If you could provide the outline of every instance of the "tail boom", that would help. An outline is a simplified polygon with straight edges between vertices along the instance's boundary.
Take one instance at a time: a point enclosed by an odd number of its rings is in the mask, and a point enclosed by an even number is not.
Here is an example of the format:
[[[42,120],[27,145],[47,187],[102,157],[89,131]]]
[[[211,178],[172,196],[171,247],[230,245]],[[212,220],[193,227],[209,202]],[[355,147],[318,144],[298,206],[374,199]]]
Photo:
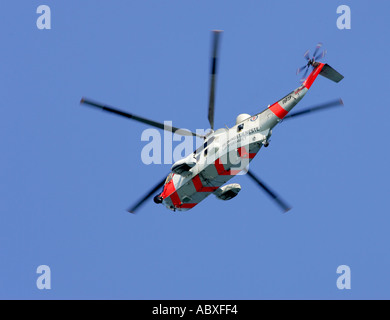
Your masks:
[[[319,74],[335,82],[340,82],[344,77],[334,69],[327,64],[315,62],[313,64],[314,69],[313,70],[301,86],[280,100],[269,107],[269,110],[280,120],[284,118],[294,107],[303,97],[311,87],[314,82]]]
[[[341,81],[344,77],[343,75],[342,75],[334,69],[329,65],[327,64],[314,62],[314,69],[307,79],[306,79],[304,83],[305,87],[309,89],[317,77],[319,75],[320,75],[333,81],[337,83]]]

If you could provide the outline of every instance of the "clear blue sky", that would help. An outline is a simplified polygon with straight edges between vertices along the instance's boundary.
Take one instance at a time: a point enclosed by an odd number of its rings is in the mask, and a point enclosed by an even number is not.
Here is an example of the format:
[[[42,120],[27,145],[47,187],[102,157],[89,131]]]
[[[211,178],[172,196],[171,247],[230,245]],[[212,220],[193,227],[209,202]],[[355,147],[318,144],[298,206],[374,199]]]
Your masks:
[[[389,86],[388,1],[239,1],[91,1],[6,1],[2,5],[0,24],[1,41],[0,194],[0,298],[65,299],[167,299],[390,298],[389,213]],[[294,210],[285,215],[246,177],[237,177],[232,181],[242,184],[242,192],[228,203],[211,197],[188,213],[174,214],[150,201],[135,217],[124,210],[168,172],[171,165],[143,165],[140,156],[144,143],[140,138],[145,125],[79,106],[80,97],[87,96],[157,120],[170,120],[177,126],[192,129],[207,127],[207,107],[210,34],[211,29],[224,29],[216,103],[216,126],[232,125],[238,113],[255,114],[300,85],[295,70],[304,63],[303,53],[321,40],[328,51],[326,61],[346,77],[339,85],[320,77],[296,109],[342,97],[346,107],[286,122],[275,129],[270,147],[261,151],[250,167],[291,204]],[[44,264],[50,266],[52,273],[52,290],[43,292],[36,288],[36,267]],[[336,288],[336,268],[343,263],[351,267],[353,289],[341,291]],[[352,12],[352,30],[338,30],[336,8],[342,4],[350,5]],[[36,8],[42,4],[48,4],[52,11],[52,30],[38,30]]]

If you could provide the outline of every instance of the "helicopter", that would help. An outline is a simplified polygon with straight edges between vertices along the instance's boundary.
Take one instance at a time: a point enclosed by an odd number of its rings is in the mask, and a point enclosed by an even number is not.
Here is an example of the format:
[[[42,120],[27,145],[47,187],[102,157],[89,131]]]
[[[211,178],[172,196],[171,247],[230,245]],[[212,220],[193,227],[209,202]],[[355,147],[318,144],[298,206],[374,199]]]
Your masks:
[[[305,54],[306,64],[297,70],[297,74],[304,72],[300,86],[256,115],[238,114],[233,128],[221,128],[214,131],[214,118],[216,85],[220,42],[222,30],[213,30],[212,35],[212,48],[209,92],[208,115],[210,130],[204,135],[171,126],[129,113],[89,99],[82,98],[80,103],[161,129],[169,131],[180,135],[197,137],[203,139],[203,144],[192,153],[176,162],[172,165],[170,174],[160,181],[127,211],[134,214],[150,197],[154,196],[154,202],[163,205],[173,211],[188,211],[212,194],[221,200],[227,201],[237,196],[241,189],[240,185],[236,183],[225,185],[230,179],[242,173],[250,178],[286,213],[292,208],[273,190],[249,169],[249,164],[263,147],[268,147],[273,128],[282,121],[325,109],[343,105],[343,101],[338,99],[302,110],[294,113],[289,113],[306,94],[316,79],[320,75],[337,83],[345,78],[328,64],[317,61],[325,57],[326,49],[319,53],[323,43],[318,43],[311,58],[308,50]]]

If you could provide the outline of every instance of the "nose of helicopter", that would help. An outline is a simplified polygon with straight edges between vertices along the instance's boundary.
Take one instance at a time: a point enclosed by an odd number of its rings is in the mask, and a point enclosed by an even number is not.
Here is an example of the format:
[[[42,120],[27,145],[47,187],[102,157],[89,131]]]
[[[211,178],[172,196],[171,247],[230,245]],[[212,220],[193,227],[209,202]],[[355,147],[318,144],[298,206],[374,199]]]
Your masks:
[[[161,194],[156,195],[153,199],[153,201],[157,204],[161,204],[163,200],[163,197],[162,199]]]

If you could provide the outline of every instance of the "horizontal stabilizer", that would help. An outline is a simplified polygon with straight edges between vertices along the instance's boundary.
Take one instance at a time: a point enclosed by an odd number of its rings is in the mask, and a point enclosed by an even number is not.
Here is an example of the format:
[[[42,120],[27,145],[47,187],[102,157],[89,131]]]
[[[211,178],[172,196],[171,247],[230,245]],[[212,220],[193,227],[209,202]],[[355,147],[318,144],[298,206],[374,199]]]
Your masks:
[[[337,83],[341,81],[344,77],[345,76],[343,76],[330,66],[327,64],[326,63],[319,74]]]

